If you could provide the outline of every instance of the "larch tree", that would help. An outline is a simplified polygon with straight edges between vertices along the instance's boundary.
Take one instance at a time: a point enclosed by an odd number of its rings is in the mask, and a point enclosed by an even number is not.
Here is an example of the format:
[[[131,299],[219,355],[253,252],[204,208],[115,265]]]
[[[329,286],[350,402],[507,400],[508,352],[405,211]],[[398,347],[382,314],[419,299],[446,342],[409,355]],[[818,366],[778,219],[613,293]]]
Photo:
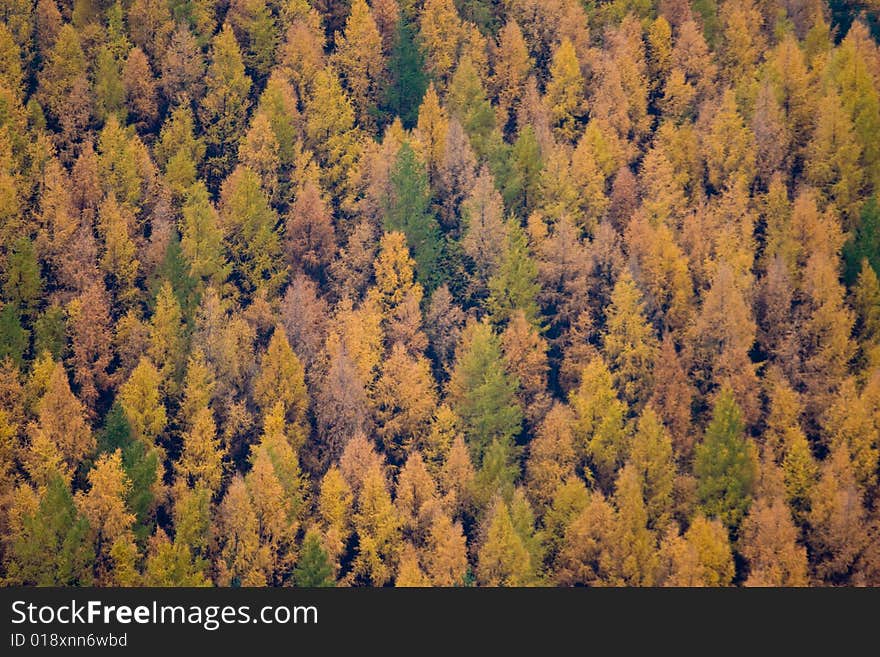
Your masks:
[[[390,175],[390,193],[385,201],[383,225],[389,231],[398,231],[405,234],[417,266],[417,275],[419,280],[426,289],[431,290],[438,284],[441,274],[443,244],[437,221],[430,209],[430,192],[424,167],[418,160],[412,147],[408,142],[404,142],[397,154]]]
[[[216,426],[212,411],[207,407],[202,407],[192,418],[191,427],[184,436],[182,453],[176,465],[177,474],[192,488],[203,488],[216,495],[219,490],[221,477],[223,469],[222,458],[222,452],[216,432]]]
[[[199,117],[204,129],[206,148],[205,173],[210,189],[217,189],[220,183],[233,169],[235,156],[250,102],[251,79],[246,74],[241,52],[231,27],[227,22],[212,41],[210,62],[205,79],[206,92],[199,106]]]
[[[586,112],[585,84],[575,48],[570,39],[564,38],[554,53],[550,69],[550,76],[545,95],[545,101],[557,139],[564,142],[573,143],[580,132],[580,124]]]
[[[374,397],[379,434],[387,454],[393,461],[401,461],[403,455],[409,452],[413,445],[423,441],[427,435],[437,403],[437,396],[428,360],[422,356],[411,357],[401,343],[396,343],[383,364],[381,375],[376,383]]]
[[[86,411],[83,405],[73,394],[69,385],[67,373],[61,363],[56,363],[52,369],[44,394],[37,405],[37,422],[30,427],[33,434],[40,434],[56,446],[69,472],[73,472],[87,456],[92,453],[96,445],[95,439],[89,426],[86,421]]]
[[[752,501],[755,481],[757,474],[757,457],[754,444],[745,434],[741,412],[730,389],[725,387],[716,398],[712,413],[712,418],[706,429],[703,439],[695,448],[694,473],[697,478],[697,491],[700,507],[707,516],[720,519],[732,532],[736,532]]]
[[[507,241],[505,250],[497,271],[488,282],[489,294],[486,305],[494,323],[504,325],[518,311],[522,312],[529,323],[535,325],[539,324],[537,299],[540,288],[538,281],[538,267],[531,254],[525,232],[514,218],[507,221]]]
[[[294,204],[285,218],[285,247],[292,268],[297,269],[320,279],[332,259],[336,247],[335,232],[332,220],[332,213],[318,186],[313,181],[307,181],[298,192]]]
[[[162,381],[160,373],[148,358],[142,357],[126,382],[120,387],[118,397],[135,438],[143,442],[148,449],[152,448],[157,437],[165,428],[167,421],[167,414],[161,398],[161,389]]]
[[[78,492],[75,500],[78,508],[88,522],[97,559],[96,575],[98,583],[122,585],[129,584],[136,549],[134,545],[132,528],[135,518],[126,507],[125,498],[131,483],[123,469],[121,453],[119,449],[111,454],[104,454],[96,461],[95,466],[88,474],[89,492]]]
[[[277,403],[281,403],[284,416],[291,425],[292,439],[295,443],[304,440],[307,429],[307,414],[309,399],[305,381],[305,372],[301,362],[289,344],[286,334],[282,327],[277,326],[274,331],[261,361],[259,373],[255,378],[253,384],[253,392],[254,400],[265,416]]]
[[[486,519],[485,539],[478,552],[476,574],[479,583],[486,586],[527,586],[534,583],[535,576],[532,567],[531,557],[522,539],[514,527],[508,507],[502,499],[496,499]]]
[[[188,262],[190,275],[199,279],[219,284],[224,281],[229,272],[223,247],[224,241],[224,232],[217,212],[210,199],[208,190],[203,181],[199,180],[187,189],[180,224],[181,240],[180,244],[184,256]]]
[[[505,372],[498,338],[487,322],[473,322],[466,327],[456,352],[456,360],[448,385],[447,395],[457,415],[461,418],[466,438],[471,447],[477,463],[481,463],[483,455],[491,443],[496,440],[512,449],[513,439],[521,430],[522,412],[516,397],[518,382]]]
[[[525,84],[534,63],[519,25],[515,20],[509,20],[498,33],[498,40],[494,50],[492,87],[498,102],[497,110],[499,117],[499,124],[503,129],[508,127],[516,115],[516,111],[525,91]]]
[[[227,252],[234,269],[240,276],[240,284],[244,293],[250,294],[262,289],[276,291],[287,274],[281,256],[281,240],[277,230],[278,218],[261,186],[260,178],[249,168],[239,165],[222,184],[219,210],[220,222],[226,241]]]
[[[614,377],[614,384],[628,404],[637,409],[643,406],[653,383],[653,368],[657,357],[658,347],[653,328],[646,320],[640,291],[628,270],[624,270],[614,287],[606,314],[606,331],[603,338],[603,351]]]
[[[382,38],[370,7],[365,0],[353,0],[342,36],[337,34],[335,58],[352,98],[359,125],[369,128],[375,126],[381,90],[384,86],[386,74],[384,56],[382,46]]]
[[[618,398],[610,371],[602,358],[597,356],[585,365],[581,374],[580,385],[569,394],[569,402],[575,414],[574,433],[580,459],[588,457],[602,485],[606,490],[610,489],[616,471],[626,460],[630,446],[628,431],[625,423],[627,412],[626,404]]]
[[[88,586],[94,584],[94,567],[95,553],[90,537],[88,520],[77,510],[70,490],[61,478],[56,476],[48,484],[37,499],[33,490],[28,487],[18,488],[12,501],[14,510],[10,517],[10,527],[14,537],[10,541],[4,555],[7,581],[15,585],[48,586]]]
[[[628,463],[638,476],[642,488],[646,511],[646,524],[650,529],[660,532],[666,529],[673,517],[676,471],[672,441],[665,428],[651,406],[647,406],[639,418],[638,427],[633,437],[632,448]]]

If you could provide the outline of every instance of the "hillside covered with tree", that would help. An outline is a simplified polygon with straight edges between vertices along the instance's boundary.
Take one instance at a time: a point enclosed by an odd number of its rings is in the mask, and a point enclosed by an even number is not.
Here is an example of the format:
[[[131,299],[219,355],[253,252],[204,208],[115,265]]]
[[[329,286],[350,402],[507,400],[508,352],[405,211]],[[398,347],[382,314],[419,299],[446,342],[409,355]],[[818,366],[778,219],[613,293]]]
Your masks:
[[[9,585],[427,586],[626,585],[880,585],[880,62],[877,3],[809,0],[0,0],[0,582]]]

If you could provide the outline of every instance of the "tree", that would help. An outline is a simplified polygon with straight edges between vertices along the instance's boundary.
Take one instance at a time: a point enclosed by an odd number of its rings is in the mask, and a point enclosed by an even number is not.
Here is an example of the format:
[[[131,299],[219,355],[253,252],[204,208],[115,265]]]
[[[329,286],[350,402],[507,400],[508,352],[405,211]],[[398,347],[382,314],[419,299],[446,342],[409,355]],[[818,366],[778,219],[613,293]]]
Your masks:
[[[175,108],[162,126],[159,141],[153,150],[158,165],[163,168],[168,183],[178,198],[183,198],[196,180],[197,173],[205,154],[205,144],[203,139],[195,135],[194,117],[188,103]]]
[[[104,247],[100,262],[103,271],[114,277],[120,298],[129,299],[133,292],[133,288],[140,264],[135,257],[136,249],[131,234],[135,220],[132,212],[127,206],[119,203],[114,193],[111,192],[101,205],[99,213],[99,234],[103,237]]]
[[[515,311],[500,338],[506,369],[509,375],[519,381],[518,397],[528,422],[532,427],[541,419],[548,409],[550,402],[547,391],[549,365],[547,356],[548,346],[536,328],[528,323],[525,313],[521,311]]]
[[[34,314],[43,290],[43,282],[33,241],[25,237],[20,237],[12,245],[6,264],[6,269],[3,273],[3,294],[4,298],[30,316]]]
[[[96,462],[95,467],[88,473],[89,491],[77,493],[75,500],[78,509],[88,521],[98,561],[96,570],[98,582],[114,582],[122,585],[129,576],[126,571],[131,568],[130,559],[137,554],[133,542],[132,528],[135,518],[127,509],[125,499],[131,484],[123,468],[121,453],[118,449],[111,454],[104,453]]]
[[[755,150],[753,133],[744,123],[736,107],[734,92],[729,89],[724,92],[718,108],[714,110],[709,131],[702,146],[705,152],[708,180],[714,189],[719,191],[728,186],[737,178],[749,185],[755,174]]]
[[[715,587],[730,585],[734,575],[734,563],[727,531],[718,519],[708,520],[704,515],[697,513],[683,537],[674,529],[665,537],[660,547],[660,564],[661,580],[664,586]]]
[[[671,520],[676,473],[671,439],[651,406],[647,406],[640,416],[637,430],[634,435],[629,461],[641,484],[646,508],[646,520],[648,528],[661,532],[668,526]]]
[[[208,407],[203,407],[194,414],[191,423],[191,427],[184,436],[182,453],[176,464],[177,474],[192,488],[203,488],[216,495],[219,489],[223,467],[222,460],[223,453],[216,432],[216,427],[213,414]]]
[[[241,52],[230,25],[226,23],[212,41],[210,60],[205,80],[206,91],[199,108],[199,117],[204,129],[206,152],[205,172],[210,190],[217,190],[220,182],[232,171],[238,144],[249,106],[249,95],[251,88],[251,80],[246,74]]]
[[[395,343],[383,365],[382,374],[376,384],[374,396],[379,434],[388,456],[398,462],[409,452],[413,444],[417,444],[427,435],[437,403],[437,398],[429,361],[421,356],[411,357],[401,343]]]
[[[507,242],[505,251],[497,272],[488,282],[489,295],[486,306],[496,324],[504,324],[518,311],[522,312],[529,323],[534,325],[538,323],[538,312],[537,297],[540,287],[538,281],[538,268],[530,253],[525,233],[515,220],[509,220],[507,230]]]
[[[419,35],[419,42],[426,55],[426,69],[442,90],[446,89],[452,71],[457,60],[459,47],[462,36],[462,25],[455,6],[451,0],[428,0],[421,13]]]
[[[204,77],[206,66],[199,39],[184,22],[179,22],[171,37],[169,45],[159,58],[160,85],[164,98],[170,102],[185,106],[188,101],[200,101],[205,88]],[[194,2],[188,5],[193,8],[198,8],[200,3]],[[202,37],[209,37],[213,30],[213,25],[210,25],[210,32]]]
[[[273,7],[263,0],[236,0],[230,4],[227,19],[244,51],[243,56],[245,66],[251,71],[254,78],[259,80],[267,77],[274,62],[274,56],[280,36],[278,32],[277,20],[273,13]]]
[[[54,363],[45,393],[37,405],[37,423],[30,428],[34,434],[40,434],[55,445],[64,461],[69,472],[74,472],[86,456],[91,454],[95,447],[95,439],[85,419],[85,408],[71,392],[66,371],[61,363]]]
[[[416,42],[415,30],[411,22],[401,16],[396,25],[391,53],[388,63],[389,81],[384,93],[383,105],[387,112],[400,117],[404,127],[410,128],[416,124],[419,100],[424,97],[428,83],[425,73],[424,57]]]
[[[335,573],[339,571],[339,559],[351,534],[351,509],[353,498],[351,489],[337,466],[333,464],[325,474],[320,485],[320,491],[317,502],[317,514],[320,521],[323,534],[322,546],[326,551]]]
[[[460,585],[465,579],[468,567],[465,535],[459,522],[453,523],[445,513],[437,513],[434,517],[428,542],[428,550],[425,556],[427,574],[433,586],[453,586]]]
[[[862,260],[866,259],[875,272],[880,271],[880,242],[880,206],[878,206],[876,195],[872,195],[865,203],[862,208],[860,218],[850,238],[844,246],[843,255],[845,259],[845,276],[847,283],[851,284],[856,278],[861,267]]]
[[[244,481],[240,475],[236,475],[230,484],[219,508],[217,522],[219,541],[218,559],[215,563],[218,573],[217,582],[223,585],[263,586],[267,585],[267,568],[269,559],[266,548],[260,544],[259,521]]]
[[[207,188],[203,181],[197,181],[187,190],[185,202],[182,209],[181,232],[181,248],[189,264],[191,276],[219,284],[223,282],[228,274],[228,268],[223,251],[224,233],[220,223],[218,214],[210,200]]]
[[[22,503],[18,513],[12,515],[14,532],[10,537],[8,551],[5,555],[6,581],[15,585],[34,586],[90,586],[93,582],[94,549],[89,540],[90,530],[88,520],[78,512],[69,489],[61,477],[54,476],[36,500],[26,506]],[[25,490],[20,490],[16,496],[23,501]],[[29,495],[37,495],[28,488]]]
[[[488,283],[499,271],[505,252],[508,227],[504,220],[504,206],[501,196],[495,187],[493,178],[486,165],[480,171],[470,192],[461,205],[463,232],[461,245],[465,253],[471,260],[474,268],[471,294],[478,300],[484,299],[488,294]]]
[[[293,424],[296,432],[304,431],[308,406],[308,392],[306,388],[304,369],[299,359],[291,348],[283,329],[279,326],[274,331],[260,365],[260,371],[254,382],[254,398],[264,415],[278,402],[282,405],[283,412],[288,421]]]
[[[858,164],[863,150],[854,133],[852,121],[846,114],[836,93],[828,93],[820,102],[815,132],[807,147],[806,180],[820,191],[824,202],[833,202],[841,213],[847,227],[854,225],[861,204],[860,199],[864,173]]]
[[[358,157],[360,146],[360,138],[355,125],[355,116],[351,101],[342,88],[338,76],[332,67],[328,66],[317,72],[310,95],[306,98],[305,107],[306,122],[305,127],[306,144],[312,149],[322,167],[321,174],[322,186],[336,197],[344,197],[347,190],[346,180]]]
[[[515,20],[509,20],[499,32],[497,45],[494,51],[494,74],[492,83],[498,102],[498,113],[501,118],[500,124],[504,129],[509,126],[525,90],[525,83],[534,63],[529,54],[528,47],[519,26]]]
[[[144,565],[143,586],[172,586],[205,587],[211,585],[204,572],[207,562],[203,559],[194,556],[187,545],[178,541],[176,537],[173,542],[169,540],[167,534],[160,528],[150,538],[147,557]]]
[[[792,519],[792,515],[784,500],[784,489],[782,485],[782,473],[773,461],[764,461],[761,486],[764,490],[758,495],[742,525],[741,553],[749,562],[749,575],[746,586],[805,586],[807,582],[807,560],[805,548],[798,544],[799,533]]]
[[[503,444],[512,445],[513,439],[521,430],[522,412],[515,395],[518,382],[507,375],[504,369],[499,341],[488,322],[472,322],[465,329],[456,352],[455,365],[448,384],[448,397],[457,415],[462,421],[465,435],[477,463],[481,463],[485,451],[494,440]]]
[[[280,162],[279,145],[267,114],[258,110],[252,119],[250,127],[240,145],[238,157],[240,163],[248,167],[259,176],[263,190],[272,201],[280,200],[279,177]]]
[[[150,131],[158,118],[158,103],[156,83],[147,57],[140,48],[135,47],[129,53],[122,71],[122,83],[125,90],[126,102],[132,122],[142,132]]]
[[[280,237],[276,229],[278,222],[277,216],[261,186],[259,177],[249,168],[239,165],[222,184],[219,209],[221,228],[226,240],[228,254],[234,270],[240,277],[239,284],[245,294],[252,294],[260,290],[275,291],[281,284],[287,272],[282,265]]]
[[[152,362],[161,363],[160,375],[166,394],[173,394],[177,390],[183,375],[184,355],[186,351],[186,344],[181,309],[170,282],[166,280],[162,285],[157,296],[155,310],[150,323],[150,342],[147,354]]]
[[[297,587],[335,587],[335,580],[333,576],[333,568],[324,549],[321,544],[320,534],[315,530],[310,530],[306,534],[294,572],[294,581]]]
[[[336,36],[336,52],[335,57],[350,93],[357,112],[358,123],[368,129],[375,126],[380,93],[386,77],[384,56],[382,50],[382,39],[371,10],[365,0],[354,0],[346,22],[344,34]]]
[[[756,476],[756,456],[754,446],[744,434],[744,427],[741,413],[730,388],[723,388],[714,404],[711,421],[707,427],[702,442],[695,448],[694,473],[698,480],[697,493],[701,509],[709,516],[720,519],[731,532],[736,532],[751,503],[753,488]]]
[[[577,461],[573,431],[574,417],[568,406],[557,403],[548,412],[539,426],[535,436],[529,444],[529,454],[525,464],[527,491],[539,512],[549,506],[560,488],[568,481],[574,478]]]
[[[161,375],[148,358],[142,357],[126,382],[120,388],[118,397],[135,438],[142,441],[148,449],[152,447],[155,439],[165,427],[167,420],[166,411],[160,397]]]
[[[417,160],[414,150],[408,142],[404,142],[396,155],[395,162],[390,173],[390,192],[385,202],[383,224],[386,231],[398,231],[405,234],[416,263],[418,279],[427,290],[434,290],[442,275],[441,262],[443,245],[437,222],[430,209],[430,195],[424,166]]]
[[[821,466],[820,479],[813,492],[809,517],[810,532],[807,537],[812,554],[811,563],[813,576],[824,582],[844,584],[858,574],[860,557],[865,544],[866,535],[864,531],[865,515],[861,494],[857,487],[850,457],[845,443],[839,442],[834,447]]]
[[[90,118],[92,103],[88,80],[86,76],[87,66],[85,56],[77,31],[71,23],[66,23],[61,28],[39,76],[39,96],[41,105],[47,109],[50,118],[61,130],[58,140],[67,152],[78,139]]]
[[[653,585],[656,560],[655,537],[647,526],[648,518],[640,474],[633,466],[628,464],[621,469],[616,482],[614,499],[618,514],[618,524],[613,547],[617,562],[612,572],[614,579],[628,585],[639,586],[648,586]]]
[[[603,343],[603,350],[614,376],[614,384],[628,404],[638,409],[645,403],[653,382],[653,369],[657,354],[658,347],[653,328],[645,318],[641,294],[628,270],[624,270],[615,284],[611,297],[611,304],[606,313],[606,327]]]
[[[400,520],[391,500],[386,481],[378,466],[374,465],[364,475],[363,484],[357,498],[353,520],[358,542],[352,567],[351,576],[353,581],[375,586],[382,586],[390,580],[396,565],[400,548]]]
[[[604,488],[610,488],[615,472],[627,459],[629,448],[628,434],[625,424],[627,409],[625,403],[618,399],[609,370],[602,357],[596,357],[587,363],[582,370],[579,387],[570,393],[569,402],[575,414],[574,433],[579,452],[588,456]]]
[[[564,142],[573,143],[580,131],[579,125],[586,111],[585,86],[575,48],[569,39],[563,38],[555,52],[550,67],[550,76],[545,95],[545,101],[557,139]]]
[[[332,260],[336,245],[331,212],[317,185],[312,181],[307,181],[299,191],[292,207],[285,220],[285,231],[286,249],[291,266],[320,279],[323,273]]]
[[[477,561],[476,577],[479,583],[486,586],[526,586],[535,582],[530,555],[521,538],[514,528],[507,505],[500,499],[496,499],[490,512],[486,517],[485,539],[479,550]]]
[[[495,115],[475,63],[466,53],[460,59],[450,83],[447,98],[447,105],[451,116],[457,119],[466,133],[475,152],[480,157],[488,157],[493,149],[497,147],[498,135],[495,131]]]
[[[434,84],[430,83],[421,104],[418,109],[418,117],[415,131],[417,150],[425,163],[428,178],[429,186],[437,185],[438,167],[442,164],[446,143],[446,138],[449,126],[449,120],[446,110],[441,105]]]

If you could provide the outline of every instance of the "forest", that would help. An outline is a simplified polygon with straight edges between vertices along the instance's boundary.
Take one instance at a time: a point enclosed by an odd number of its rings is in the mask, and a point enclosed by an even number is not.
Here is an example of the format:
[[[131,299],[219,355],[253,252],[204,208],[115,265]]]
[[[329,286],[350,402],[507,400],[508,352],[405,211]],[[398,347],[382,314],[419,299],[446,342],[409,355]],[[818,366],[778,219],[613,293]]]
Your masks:
[[[0,584],[17,586],[880,586],[880,2],[794,0],[0,0]]]

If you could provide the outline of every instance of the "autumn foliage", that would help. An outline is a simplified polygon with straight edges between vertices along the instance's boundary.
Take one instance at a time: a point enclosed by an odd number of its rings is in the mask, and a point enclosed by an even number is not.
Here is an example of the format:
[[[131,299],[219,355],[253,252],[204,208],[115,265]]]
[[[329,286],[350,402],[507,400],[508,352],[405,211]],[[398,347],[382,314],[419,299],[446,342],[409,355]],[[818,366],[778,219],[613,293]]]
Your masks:
[[[880,54],[876,3],[764,0],[581,2],[577,0],[432,0],[112,2],[0,2],[0,578],[3,585],[218,586],[729,586],[880,585]]]

